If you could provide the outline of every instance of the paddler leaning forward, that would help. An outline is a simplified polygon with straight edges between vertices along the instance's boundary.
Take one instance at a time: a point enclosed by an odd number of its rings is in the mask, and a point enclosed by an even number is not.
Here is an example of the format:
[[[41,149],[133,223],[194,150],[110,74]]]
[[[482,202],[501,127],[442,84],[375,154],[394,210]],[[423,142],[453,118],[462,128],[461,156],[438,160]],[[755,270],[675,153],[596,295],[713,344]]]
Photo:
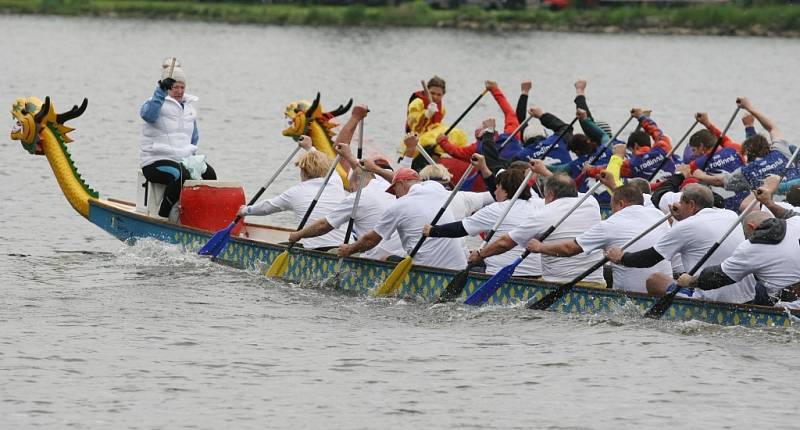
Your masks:
[[[410,253],[422,236],[424,226],[432,220],[448,198],[449,193],[442,184],[435,181],[421,181],[419,174],[410,168],[399,168],[394,174],[390,187],[385,191],[397,196],[397,200],[387,207],[375,227],[352,244],[340,246],[338,254],[341,258],[371,249],[382,241],[390,238],[396,231],[406,252]],[[425,241],[414,258],[414,264],[457,270],[462,269],[467,263],[463,239],[432,238]],[[446,223],[456,221],[449,207],[443,214],[439,222]]]
[[[302,219],[310,206],[320,187],[325,187],[308,221],[310,225],[331,213],[346,196],[343,183],[339,175],[332,175],[326,187],[324,182],[325,176],[334,161],[321,151],[310,150],[298,158],[295,163],[299,170],[301,181],[275,197],[250,206],[242,205],[237,214],[241,216],[268,215],[283,211],[293,211],[298,221]],[[344,228],[338,228],[318,237],[309,237],[299,242],[306,248],[325,250],[332,249],[344,241]],[[299,144],[305,148],[311,148],[311,138],[307,136],[302,136]]]
[[[740,242],[732,254],[719,264],[706,267],[696,276],[684,274],[677,280],[677,284],[682,287],[709,289],[716,289],[735,283],[752,274],[766,289],[766,303],[756,303],[797,309],[800,308],[800,213],[777,204],[772,199],[772,195],[779,182],[775,181],[759,188],[756,194],[760,202],[766,206],[776,217],[758,209],[748,214],[743,221],[742,230],[747,240]]]
[[[352,133],[347,130],[354,130],[357,124],[367,116],[368,110],[367,105],[356,105],[353,110],[350,118],[343,128],[340,139],[332,148],[351,166],[349,182],[351,193],[344,199],[338,202],[334,208],[324,217],[289,235],[289,242],[297,242],[305,238],[320,236],[347,225],[350,218],[354,213],[353,234],[358,238],[370,231],[379,221],[385,209],[395,201],[395,196],[386,192],[389,182],[371,170],[372,166],[391,170],[389,161],[380,155],[366,159],[363,173],[359,167],[360,162],[352,152],[349,145]],[[379,245],[362,255],[362,257],[382,260],[391,255],[401,257],[405,255],[398,237],[395,233],[389,240],[382,241]],[[363,186],[357,209],[353,212],[358,186]],[[363,185],[358,183],[363,180]]]

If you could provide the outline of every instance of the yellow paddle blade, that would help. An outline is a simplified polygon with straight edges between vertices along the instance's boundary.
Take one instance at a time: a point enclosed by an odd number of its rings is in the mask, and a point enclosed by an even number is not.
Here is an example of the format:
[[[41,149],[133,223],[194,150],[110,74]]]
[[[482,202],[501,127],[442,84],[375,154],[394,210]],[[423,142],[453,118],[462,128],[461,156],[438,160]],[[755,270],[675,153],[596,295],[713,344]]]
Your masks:
[[[269,277],[275,277],[279,278],[285,276],[288,270],[289,255],[288,251],[283,251],[273,262],[265,274]]]
[[[412,257],[406,257],[398,264],[386,280],[377,289],[374,294],[376,296],[386,296],[395,294],[400,288],[404,280],[408,274],[412,266]]]

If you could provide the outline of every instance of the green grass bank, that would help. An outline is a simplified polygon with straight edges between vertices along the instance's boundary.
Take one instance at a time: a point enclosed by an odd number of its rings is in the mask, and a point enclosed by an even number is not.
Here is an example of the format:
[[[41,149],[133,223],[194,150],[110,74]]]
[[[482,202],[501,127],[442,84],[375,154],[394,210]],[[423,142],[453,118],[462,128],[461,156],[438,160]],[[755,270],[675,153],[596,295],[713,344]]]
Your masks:
[[[534,30],[616,33],[622,32],[668,34],[745,35],[800,37],[800,5],[789,4],[748,7],[731,4],[703,4],[674,7],[659,7],[643,5],[634,5],[553,11],[541,8],[517,11],[507,10],[487,10],[472,6],[449,10],[434,9],[422,1],[407,3],[394,7],[387,6],[375,7],[359,5],[341,6],[270,4],[263,5],[222,2],[127,0],[0,0],[0,12],[8,14],[38,14],[124,18],[175,19],[244,24],[383,27],[421,27],[460,28],[489,31]]]

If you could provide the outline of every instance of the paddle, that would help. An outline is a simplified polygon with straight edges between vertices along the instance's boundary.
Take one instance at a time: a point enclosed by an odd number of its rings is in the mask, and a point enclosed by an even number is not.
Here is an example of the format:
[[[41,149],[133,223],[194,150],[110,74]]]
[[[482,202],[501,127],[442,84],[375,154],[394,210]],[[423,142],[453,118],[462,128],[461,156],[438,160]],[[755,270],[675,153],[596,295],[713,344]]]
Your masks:
[[[341,159],[341,155],[337,155],[325,176],[324,180],[296,230],[300,230],[303,229],[315,207],[331,176],[335,170]],[[289,253],[294,246],[296,242],[290,242],[286,250],[281,253],[273,262],[265,274],[270,277],[280,277],[284,276],[288,269],[288,263]]]
[[[444,134],[448,135],[455,127],[472,109],[488,91],[488,89],[484,89],[481,93],[461,114],[449,127]]]
[[[692,268],[687,274],[693,276],[710,257],[738,225],[741,221],[753,208],[758,201],[755,198],[742,212],[737,219],[729,228],[725,233],[722,238],[715,242],[704,255]],[[681,288],[674,288],[674,289],[658,299],[654,305],[645,313],[644,317],[655,319],[659,319],[669,308],[673,302],[675,297]],[[779,178],[778,183],[782,181],[788,170],[794,162],[800,152],[800,148],[797,148],[785,166]],[[738,105],[733,117],[738,113],[739,109]],[[719,139],[721,140],[725,137],[725,131]],[[707,164],[711,157],[709,156],[704,165]]]
[[[592,165],[599,160],[602,156],[608,149],[627,126],[633,118],[631,115],[623,125],[613,136],[607,143],[600,148],[600,149],[592,158],[587,164]],[[584,180],[586,175],[585,171],[582,171],[575,180],[576,184],[581,185]]]
[[[443,135],[448,135],[456,126],[472,109],[488,91],[488,89],[484,89],[481,93],[460,115],[448,128]],[[420,153],[426,160],[431,165],[436,164],[427,152],[423,148],[418,142],[417,148]],[[421,82],[424,90],[429,101],[432,101],[427,85],[424,80]]]
[[[524,127],[533,119],[533,115],[529,115],[523,122],[519,124],[517,128],[503,141],[499,147],[501,151],[509,141]],[[571,122],[570,127],[572,124]]]
[[[479,306],[483,304],[503,285],[504,285],[513,274],[517,266],[532,253],[527,250],[513,262],[499,271],[484,283],[471,295],[463,302],[468,305]],[[552,225],[538,237],[538,241],[544,241],[587,199],[598,189],[601,183],[597,182],[580,198],[576,204],[559,219],[556,223]]]
[[[419,153],[426,161],[429,165],[435,165],[436,163],[419,142],[417,142],[416,146]],[[421,82],[424,92],[429,103],[433,102],[428,88],[426,83],[423,79]],[[420,132],[422,131],[429,120],[423,115],[419,122],[417,126]],[[423,117],[425,120],[425,122],[423,122]]]
[[[363,165],[358,167],[353,167],[359,169],[359,180],[353,206],[343,242],[345,245],[348,244],[353,230],[356,215],[365,180],[366,172],[363,168]],[[362,156],[363,148],[363,140],[364,118],[360,122],[358,141],[357,158],[360,160]],[[338,286],[341,273],[340,273],[344,258],[340,257],[337,262],[336,268],[334,272],[334,284]]]
[[[705,171],[713,156],[717,151],[722,144],[727,133],[732,124],[741,108],[738,104],[734,112],[728,122],[725,128],[716,142],[703,164],[701,170]],[[737,99],[737,103],[740,101]],[[787,169],[789,167],[787,164]]]
[[[375,293],[376,296],[381,296],[393,294],[402,286],[402,282],[409,272],[412,264],[413,258],[420,249],[427,237],[423,234],[409,255],[400,262],[389,276],[377,289]],[[471,165],[463,174],[451,192],[448,198],[439,210],[430,224],[435,226],[468,176],[472,173],[474,166]]]
[[[359,166],[359,182],[353,207],[346,231],[344,240],[344,244],[348,244],[353,228],[357,209],[363,187],[363,182],[365,174],[364,169]],[[361,119],[359,129],[357,155],[357,159],[361,161],[363,150],[363,141],[364,119]]]
[[[169,69],[167,78],[172,78],[174,73],[174,69],[176,64],[177,58],[175,57],[171,57]]]
[[[225,228],[215,233],[205,245],[198,252],[199,255],[209,255],[216,258],[221,252],[230,240],[230,233],[235,226],[244,216],[237,215],[231,223]],[[269,187],[302,147],[297,146],[281,165],[273,174],[269,179],[251,199],[248,204],[248,206],[254,205],[268,187]]]
[[[451,280],[437,300],[437,302],[444,302],[451,301],[460,295],[464,288],[470,271],[475,265],[470,262],[465,269],[457,273]],[[529,169],[527,174],[511,199],[509,204],[493,226],[478,249],[482,249],[487,245],[494,235],[499,227],[510,211],[525,188],[529,186],[528,182],[533,175],[533,170]]]
[[[660,163],[647,180],[649,182],[653,181],[656,176],[661,170],[664,166],[671,158],[674,153],[682,144],[685,140],[691,133],[697,125],[700,122],[696,120],[689,129],[683,136],[676,145],[674,145],[670,151]]]
[[[549,293],[542,298],[535,302],[530,302],[525,305],[526,309],[545,310],[572,290],[575,285],[591,274],[602,267],[605,263],[609,261],[607,257],[605,257],[572,280],[565,284],[559,285],[557,289]],[[648,234],[672,216],[671,214],[667,214],[651,226],[621,246],[622,251],[632,245],[643,237]]]
[[[623,125],[614,135],[593,157],[589,162],[592,166],[613,143],[627,126],[631,121],[634,117],[629,117]]]

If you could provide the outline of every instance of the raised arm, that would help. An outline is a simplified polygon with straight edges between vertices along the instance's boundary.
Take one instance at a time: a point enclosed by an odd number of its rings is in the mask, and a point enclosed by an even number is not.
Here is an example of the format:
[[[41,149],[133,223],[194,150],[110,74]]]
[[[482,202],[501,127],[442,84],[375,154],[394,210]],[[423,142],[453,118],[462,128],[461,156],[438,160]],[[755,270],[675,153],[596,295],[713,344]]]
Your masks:
[[[772,141],[776,140],[783,139],[784,135],[766,115],[754,108],[748,98],[744,97],[737,98],[737,104],[743,109],[750,113],[762,126],[770,135]]]
[[[695,119],[701,124],[710,132],[716,137],[719,138],[722,134],[721,130],[716,127],[710,120],[707,113],[703,112],[699,112],[695,114]],[[741,145],[734,141],[726,134],[723,139],[722,145],[721,146],[735,149],[737,152],[741,153]]]
[[[631,111],[631,115],[638,120],[643,129],[653,140],[652,148],[660,148],[667,153],[671,150],[670,138],[661,130],[653,119],[645,115],[641,108],[633,108]]]
[[[504,132],[509,133],[513,132],[518,127],[520,122],[517,118],[515,110],[513,109],[505,96],[498,86],[496,82],[487,80],[485,84],[486,89],[491,93],[504,115]]]
[[[140,109],[140,117],[145,121],[152,124],[158,119],[159,115],[167,94],[167,89],[161,87],[165,86],[164,82],[169,81],[175,82],[170,78],[160,81],[154,92],[153,96],[142,105]]]
[[[529,93],[532,88],[532,81],[523,81],[521,85],[521,93],[518,99],[516,110],[516,114],[517,118],[520,123],[526,118],[527,114],[527,104],[529,96]]]
[[[574,84],[576,91],[576,96],[574,100],[577,109],[581,109],[586,111],[588,118],[593,120],[593,118],[590,111],[586,100],[585,93],[587,82],[586,80],[582,80],[578,79]],[[584,132],[588,135],[588,133],[584,128]]]

